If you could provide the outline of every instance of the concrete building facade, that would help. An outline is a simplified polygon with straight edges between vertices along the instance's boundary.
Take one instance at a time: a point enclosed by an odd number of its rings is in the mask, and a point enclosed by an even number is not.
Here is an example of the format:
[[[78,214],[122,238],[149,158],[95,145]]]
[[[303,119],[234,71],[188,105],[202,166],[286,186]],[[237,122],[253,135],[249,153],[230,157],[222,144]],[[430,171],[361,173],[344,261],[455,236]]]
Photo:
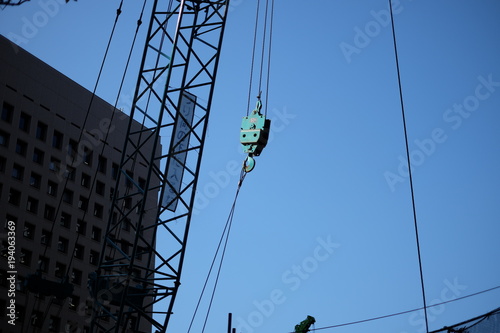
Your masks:
[[[116,180],[128,123],[129,117],[40,60],[0,36],[0,215],[2,219],[0,270],[0,333],[29,332],[89,332],[93,302],[87,287],[88,275],[96,270],[103,244],[112,198],[115,191],[126,191],[126,184],[117,189]],[[131,250],[134,234],[133,229],[125,226],[120,232],[123,253]],[[144,182],[145,166],[138,164],[135,170],[126,172],[139,184]],[[139,332],[151,332],[151,326],[142,322]],[[156,209],[150,209],[148,220],[153,222]],[[156,207],[156,198],[150,196],[148,206]],[[65,287],[72,288],[67,298]],[[38,283],[41,279],[51,282]]]

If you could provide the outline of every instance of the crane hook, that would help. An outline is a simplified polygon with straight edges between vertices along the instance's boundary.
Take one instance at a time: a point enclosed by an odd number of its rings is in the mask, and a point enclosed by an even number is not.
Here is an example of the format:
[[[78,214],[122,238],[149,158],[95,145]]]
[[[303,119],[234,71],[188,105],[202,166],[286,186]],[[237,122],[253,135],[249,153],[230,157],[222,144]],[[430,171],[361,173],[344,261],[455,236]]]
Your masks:
[[[250,172],[254,169],[255,165],[255,160],[252,156],[248,155],[245,159],[243,163],[243,168],[246,173]]]

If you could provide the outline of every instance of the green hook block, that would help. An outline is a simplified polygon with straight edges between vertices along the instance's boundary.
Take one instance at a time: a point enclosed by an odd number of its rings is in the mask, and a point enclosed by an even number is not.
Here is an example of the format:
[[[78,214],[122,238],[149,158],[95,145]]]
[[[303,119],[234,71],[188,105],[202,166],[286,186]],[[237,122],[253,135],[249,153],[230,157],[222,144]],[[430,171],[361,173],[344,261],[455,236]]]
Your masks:
[[[250,115],[243,118],[241,126],[240,141],[243,146],[244,152],[255,156],[259,156],[262,151],[267,144],[269,136],[270,126],[271,121],[268,119],[257,110],[254,110]]]

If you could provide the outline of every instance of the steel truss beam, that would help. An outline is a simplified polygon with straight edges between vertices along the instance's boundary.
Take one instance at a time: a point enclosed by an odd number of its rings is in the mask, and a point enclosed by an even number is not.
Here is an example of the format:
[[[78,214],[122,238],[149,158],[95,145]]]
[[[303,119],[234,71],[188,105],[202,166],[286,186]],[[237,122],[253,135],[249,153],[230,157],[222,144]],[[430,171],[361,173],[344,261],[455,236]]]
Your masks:
[[[179,285],[191,218],[214,87],[229,0],[212,1],[194,0],[156,0],[154,4],[127,133],[115,189],[127,187],[126,193],[115,193],[109,218],[98,270],[90,283],[91,293],[96,299],[90,331],[119,332],[138,332],[144,321],[151,324],[154,332],[165,332],[170,318]],[[168,165],[174,161],[182,168],[183,178],[178,189],[169,182]],[[181,109],[183,98],[196,95],[193,122],[189,121]],[[135,240],[127,249],[120,240],[120,232],[123,228],[135,232]],[[175,209],[163,202],[167,192],[174,194],[176,203]],[[138,182],[133,172],[145,167],[147,177]],[[179,142],[189,140],[189,146],[180,148]],[[188,127],[177,131],[178,126]],[[181,137],[173,138],[174,134]]]

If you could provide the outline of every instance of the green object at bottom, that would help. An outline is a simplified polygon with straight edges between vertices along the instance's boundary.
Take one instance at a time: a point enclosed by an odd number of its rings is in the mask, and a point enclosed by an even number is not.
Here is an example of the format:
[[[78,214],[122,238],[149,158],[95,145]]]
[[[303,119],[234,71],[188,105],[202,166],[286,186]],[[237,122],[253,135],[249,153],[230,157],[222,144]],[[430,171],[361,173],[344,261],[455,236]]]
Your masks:
[[[315,323],[315,318],[311,316],[308,315],[306,319],[299,324],[295,326],[295,333],[306,333],[308,332],[310,327]]]

